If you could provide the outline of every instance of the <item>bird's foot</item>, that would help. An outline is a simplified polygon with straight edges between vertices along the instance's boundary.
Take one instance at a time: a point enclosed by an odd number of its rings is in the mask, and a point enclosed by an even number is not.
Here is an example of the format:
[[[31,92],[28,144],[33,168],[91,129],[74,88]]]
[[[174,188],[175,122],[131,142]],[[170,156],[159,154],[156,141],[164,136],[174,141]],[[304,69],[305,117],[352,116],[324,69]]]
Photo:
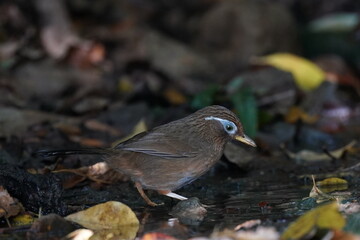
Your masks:
[[[156,203],[151,200],[145,193],[140,183],[136,182],[135,185],[135,186],[140,194],[141,196],[149,206],[155,207],[157,206],[164,205],[164,203]]]
[[[156,203],[152,201],[149,199],[150,201],[149,202],[144,199],[149,206],[155,207],[164,205],[164,203]]]

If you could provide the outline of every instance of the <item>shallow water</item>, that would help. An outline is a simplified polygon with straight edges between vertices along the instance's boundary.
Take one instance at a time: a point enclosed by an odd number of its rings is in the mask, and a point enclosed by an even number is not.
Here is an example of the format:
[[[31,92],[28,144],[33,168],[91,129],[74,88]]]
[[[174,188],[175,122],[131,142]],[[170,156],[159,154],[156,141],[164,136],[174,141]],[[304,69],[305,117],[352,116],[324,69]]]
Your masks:
[[[261,220],[261,224],[267,226],[273,226],[281,230],[298,215],[303,211],[299,210],[296,203],[300,200],[308,196],[312,186],[301,184],[297,181],[289,182],[288,178],[285,182],[259,181],[252,179],[239,179],[237,180],[224,180],[220,183],[225,187],[217,194],[210,196],[212,192],[216,192],[216,190],[210,189],[201,189],[200,192],[192,191],[204,204],[209,205],[207,208],[208,212],[202,221],[191,221],[191,219],[175,219],[167,213],[172,209],[168,206],[164,206],[156,208],[139,208],[134,210],[139,213],[146,211],[147,215],[139,234],[140,235],[146,232],[164,232],[174,236],[181,237],[208,236],[215,230],[232,229],[236,226],[248,220],[253,220],[257,219]]]

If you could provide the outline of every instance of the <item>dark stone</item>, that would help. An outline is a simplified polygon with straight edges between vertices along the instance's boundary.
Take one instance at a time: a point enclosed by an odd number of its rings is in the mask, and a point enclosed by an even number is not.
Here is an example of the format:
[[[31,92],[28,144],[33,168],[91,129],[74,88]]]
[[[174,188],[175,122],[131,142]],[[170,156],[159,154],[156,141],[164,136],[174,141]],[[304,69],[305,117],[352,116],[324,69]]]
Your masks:
[[[10,194],[12,196],[16,198],[22,203],[26,210],[38,213],[40,208],[42,214],[54,213],[62,215],[66,215],[67,209],[61,199],[63,192],[62,184],[58,178],[53,174],[39,175],[41,174],[32,174],[13,165],[8,164],[0,165],[0,183]]]

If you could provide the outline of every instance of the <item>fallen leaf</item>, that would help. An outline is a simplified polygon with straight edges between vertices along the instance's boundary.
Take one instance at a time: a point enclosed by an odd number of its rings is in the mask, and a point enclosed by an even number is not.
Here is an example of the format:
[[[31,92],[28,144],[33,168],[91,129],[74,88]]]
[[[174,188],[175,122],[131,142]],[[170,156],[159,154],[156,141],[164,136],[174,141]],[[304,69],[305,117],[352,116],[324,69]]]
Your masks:
[[[126,232],[127,234],[135,236],[138,230],[139,226],[139,221],[136,216],[134,212],[126,205],[120,202],[110,201],[105,203],[99,204],[82,211],[66,216],[65,219],[71,221],[75,222],[87,228],[92,230],[115,229],[120,229]]]
[[[306,91],[314,90],[316,88],[325,80],[325,75],[324,71],[311,61],[308,60],[299,56],[288,53],[277,53],[262,57],[254,59],[254,63],[265,64],[269,65],[284,71],[291,72],[293,76],[298,87]]]
[[[69,124],[69,123],[60,122],[55,124],[54,123],[54,128],[58,129],[65,134],[69,136],[70,135],[79,135],[81,134],[81,130],[79,126]]]
[[[321,181],[317,182],[317,185],[321,186],[332,185],[342,185],[346,184],[347,186],[348,182],[344,179],[338,178],[332,177],[334,178],[328,178]]]
[[[84,40],[80,42],[75,46],[71,47],[68,54],[67,59],[69,63],[76,67],[82,68],[84,69],[92,67],[101,62],[104,58],[106,52],[105,48],[101,43],[97,43],[92,41],[84,41]]]
[[[85,127],[91,130],[105,132],[110,134],[114,136],[120,136],[121,134],[120,130],[117,129],[109,125],[93,119],[85,121]]]
[[[86,229],[78,229],[70,233],[66,236],[66,239],[77,240],[87,240],[91,238],[94,234],[94,232],[90,230]]]
[[[317,65],[325,72],[326,72],[326,78],[327,80],[335,82],[341,85],[344,85],[349,86],[356,90],[359,96],[360,94],[360,81],[356,74],[354,72],[348,65],[348,64],[341,56],[337,55],[323,55],[319,57],[318,57],[314,60]]]
[[[336,230],[335,229],[334,234],[331,240],[360,240],[360,236],[359,235],[355,235],[348,233],[345,232],[340,230]]]
[[[244,229],[248,229],[261,224],[261,220],[259,219],[255,219],[257,220],[249,220],[242,223],[238,225],[233,229],[236,231],[237,231],[244,228]]]
[[[76,174],[77,176],[68,179],[63,182],[63,186],[66,190],[73,187],[87,179],[89,179],[95,182],[102,184],[109,184],[128,180],[128,177],[115,170],[111,168],[104,162],[100,162],[93,165],[79,168],[77,169],[64,169],[53,171],[56,172],[67,172]]]
[[[235,231],[237,232],[227,229],[226,229],[220,232],[215,232],[211,235],[210,239],[226,239],[247,240],[278,240],[279,238],[279,234],[277,230],[273,227],[266,227],[260,226],[253,230],[243,230]]]
[[[98,139],[93,138],[89,138],[78,136],[69,136],[69,139],[74,142],[80,143],[82,146],[91,147],[102,147],[106,146],[106,143]]]
[[[59,59],[64,57],[68,51],[71,46],[74,46],[79,43],[80,39],[73,30],[66,11],[65,4],[61,1],[54,1],[50,5],[48,1],[39,0],[34,2],[34,5],[36,9],[40,19],[42,19],[41,23],[42,27],[40,31],[40,38],[43,45],[48,54],[55,59]]]
[[[177,239],[169,235],[163,233],[155,232],[150,232],[152,233],[147,233],[143,236],[142,236],[141,240],[175,240]]]
[[[132,93],[134,91],[135,87],[131,80],[128,76],[124,76],[118,80],[118,85],[117,87],[119,92],[122,93]]]
[[[129,139],[142,132],[143,132],[147,131],[147,127],[144,119],[141,119],[135,126],[132,132],[127,136],[113,143],[112,146],[115,146],[122,142],[123,142]]]
[[[319,189],[316,185],[315,179],[313,174],[312,176],[313,184],[312,190],[310,192],[309,197],[316,199],[317,204],[318,203],[331,200],[335,200],[335,197],[334,197],[330,195],[325,193]]]
[[[291,152],[286,149],[284,149],[284,150],[289,157],[299,163],[303,163],[321,161],[329,161],[333,159],[328,155],[328,154],[315,152],[310,150],[303,150],[296,153]],[[347,151],[351,152],[353,147],[356,143],[356,141],[354,140],[348,144],[343,147],[336,150],[332,151],[329,152],[332,157],[338,159],[343,155],[345,151]]]
[[[312,235],[316,233],[316,230],[320,228],[334,230],[341,230],[345,225],[345,219],[338,210],[338,206],[337,202],[332,202],[327,204],[320,206],[307,212],[301,216],[287,228],[281,236],[281,239],[285,240],[286,239],[291,239],[295,240],[297,239],[301,239],[308,235]]]
[[[235,235],[237,240],[275,240],[279,239],[279,234],[277,230],[273,227],[267,227],[259,226],[261,227],[257,227],[254,231],[249,231],[241,230],[236,233],[236,235]]]
[[[23,207],[20,202],[16,199],[10,196],[11,195],[7,192],[8,191],[1,186],[0,187],[0,218],[2,217],[9,218],[9,217],[18,215],[19,213],[23,211]]]
[[[315,123],[319,118],[318,116],[315,116],[307,114],[305,111],[298,107],[294,106],[292,106],[288,111],[285,117],[285,121],[289,123],[295,123],[299,120],[303,120],[301,121],[305,123],[311,124]]]
[[[94,233],[91,237],[90,239],[93,240],[105,240],[103,239],[110,240],[132,240],[136,239],[136,234],[138,230],[138,226],[137,228],[134,228],[134,226],[125,226],[127,227],[116,229],[107,229],[96,231]]]
[[[17,226],[28,225],[34,222],[35,220],[34,216],[28,213],[25,213],[18,215],[12,218],[11,219],[11,225],[13,226]]]
[[[167,88],[163,93],[164,96],[168,101],[169,102],[174,105],[178,105],[186,103],[187,99],[186,96],[185,96],[177,90],[173,88]]]
[[[321,187],[322,190],[326,193],[337,191],[340,191],[348,189],[348,183],[346,180],[339,178],[335,178],[335,177],[333,178],[328,178],[321,181],[317,182],[317,185]]]

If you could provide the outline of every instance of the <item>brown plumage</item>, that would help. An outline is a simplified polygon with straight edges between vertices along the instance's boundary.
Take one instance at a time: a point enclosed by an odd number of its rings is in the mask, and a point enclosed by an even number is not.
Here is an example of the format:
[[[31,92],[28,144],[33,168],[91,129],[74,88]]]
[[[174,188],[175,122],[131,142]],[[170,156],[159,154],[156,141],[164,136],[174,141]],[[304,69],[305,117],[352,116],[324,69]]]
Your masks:
[[[149,199],[142,190],[149,189],[156,190],[162,194],[182,200],[186,198],[171,192],[191,182],[199,177],[207,171],[221,158],[226,142],[233,140],[237,140],[255,147],[255,143],[244,134],[242,126],[235,114],[226,108],[221,106],[209,106],[198,111],[186,117],[157,127],[147,132],[141,133],[111,149],[103,150],[95,153],[104,154],[105,161],[114,169],[129,176],[135,184],[141,195],[149,205],[155,206],[156,204]],[[74,153],[74,151],[70,151],[67,153]]]

